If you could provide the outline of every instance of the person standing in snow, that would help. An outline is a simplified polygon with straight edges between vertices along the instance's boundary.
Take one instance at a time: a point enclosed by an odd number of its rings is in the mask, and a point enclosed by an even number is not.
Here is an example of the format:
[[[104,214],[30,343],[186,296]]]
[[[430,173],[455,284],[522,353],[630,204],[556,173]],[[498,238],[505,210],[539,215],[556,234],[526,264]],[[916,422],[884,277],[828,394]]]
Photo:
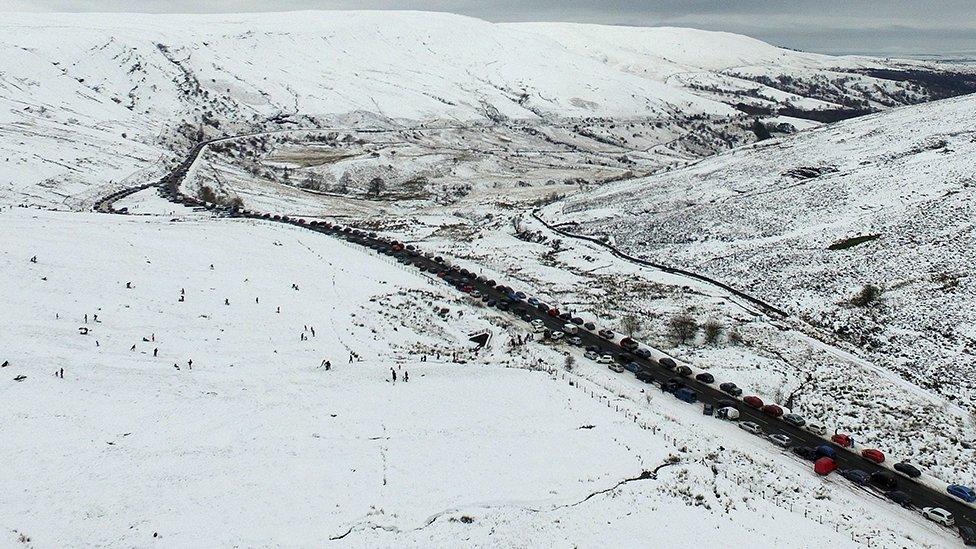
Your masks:
[[[134,343],[130,349],[130,351],[134,351],[136,350],[136,346]]]
[[[64,371],[63,366],[61,369],[60,367],[59,375],[60,379],[64,379]]]
[[[88,322],[88,316],[86,313],[84,316],[84,323],[87,324]]]
[[[154,348],[153,355],[154,357],[158,357],[158,348]]]
[[[229,305],[229,299],[227,298],[225,298],[225,305]]]
[[[409,377],[408,372],[409,371],[404,371],[403,380],[405,383],[408,382]]]
[[[192,359],[189,359],[188,362],[188,366],[192,371],[192,363],[193,363]]]
[[[310,327],[310,330],[313,337],[315,337],[315,332],[314,327]]]
[[[397,379],[397,375],[395,370],[391,367],[391,371],[393,383],[395,384]]]

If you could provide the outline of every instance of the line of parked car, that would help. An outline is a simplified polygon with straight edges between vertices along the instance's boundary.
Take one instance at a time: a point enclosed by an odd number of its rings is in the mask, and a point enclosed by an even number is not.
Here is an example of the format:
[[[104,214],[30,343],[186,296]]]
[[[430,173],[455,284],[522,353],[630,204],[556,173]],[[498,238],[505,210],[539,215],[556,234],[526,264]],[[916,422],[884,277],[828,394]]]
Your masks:
[[[578,335],[582,328],[611,343],[617,335],[611,330],[598,327],[593,323],[508,287],[469,271],[450,266],[442,257],[424,255],[412,245],[381,238],[375,234],[325,221],[310,221],[277,215],[261,214],[244,210],[233,214],[267,219],[308,226],[352,240],[393,257],[403,264],[415,264],[488,306],[512,312],[531,324],[533,330],[554,341],[565,340],[572,345],[582,346],[583,341]],[[630,370],[640,382],[654,383],[654,375],[634,360],[635,356],[651,361],[676,374],[661,384],[662,390],[687,403],[696,403],[699,395],[684,382],[694,373],[690,367],[678,364],[668,356],[654,359],[650,351],[631,338],[624,337],[617,343],[626,352],[616,355],[596,346],[585,347],[584,356],[619,373]],[[822,437],[826,436],[827,430],[823,425],[807,421],[797,414],[787,413],[780,405],[766,403],[754,395],[741,396],[743,392],[734,382],[722,382],[717,388],[732,398],[712,404],[704,403],[703,413],[731,421],[740,419],[738,402]],[[794,445],[791,437],[784,433],[771,433],[765,438],[778,446],[791,449],[797,456],[814,462],[814,471],[825,476],[837,468],[835,449],[826,443],[815,448]],[[898,490],[896,476],[885,472],[867,473],[858,469],[849,469],[839,472],[843,477],[861,486],[876,486],[888,498],[901,505],[910,506],[911,501],[907,494]],[[926,518],[947,526],[954,525],[954,516],[943,508],[925,507],[921,511]],[[548,330],[540,319],[532,319],[528,306],[565,322],[561,330]],[[976,492],[970,487],[955,484],[948,486],[947,493],[969,503],[976,502]],[[921,474],[917,467],[905,461],[894,464],[894,470],[910,478],[918,478]],[[849,434],[834,433],[830,443],[850,449],[855,443]],[[879,465],[886,459],[878,449],[864,449],[860,456]],[[743,430],[759,436],[764,434],[760,425],[749,420],[737,423]],[[496,299],[475,289],[474,281],[500,292],[505,299]],[[976,544],[976,534],[966,525],[959,528],[968,544]],[[693,377],[699,382],[710,385],[715,383],[714,375],[702,371]],[[174,190],[172,198],[188,199]],[[416,260],[422,255],[427,261]]]

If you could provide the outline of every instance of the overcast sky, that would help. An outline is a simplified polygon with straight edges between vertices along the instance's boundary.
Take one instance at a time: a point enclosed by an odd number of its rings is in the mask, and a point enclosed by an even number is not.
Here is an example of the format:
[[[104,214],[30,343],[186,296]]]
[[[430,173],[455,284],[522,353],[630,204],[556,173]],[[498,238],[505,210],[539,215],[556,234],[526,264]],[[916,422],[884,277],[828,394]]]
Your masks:
[[[827,53],[917,54],[976,54],[976,0],[484,0],[39,0],[0,0],[0,11],[41,11],[160,12],[175,13],[273,11],[312,9],[407,9],[443,11],[469,15],[492,21],[567,21],[627,25],[674,25],[743,33],[782,46]]]

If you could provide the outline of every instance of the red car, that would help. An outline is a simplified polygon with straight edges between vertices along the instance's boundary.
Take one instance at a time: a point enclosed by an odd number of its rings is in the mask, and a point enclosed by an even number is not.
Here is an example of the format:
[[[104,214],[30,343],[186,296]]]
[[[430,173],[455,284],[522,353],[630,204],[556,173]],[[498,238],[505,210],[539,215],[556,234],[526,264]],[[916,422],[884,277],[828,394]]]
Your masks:
[[[558,309],[554,308],[552,308],[547,311],[547,314],[551,317],[558,317],[559,313]]]
[[[866,459],[873,462],[878,464],[883,463],[885,459],[884,454],[880,451],[876,449],[866,449],[861,452],[861,456]]]
[[[853,446],[853,439],[849,435],[841,433],[837,433],[831,437],[831,441],[839,446],[846,448],[849,448]]]
[[[777,405],[773,404],[768,404],[761,407],[761,411],[766,414],[774,417],[778,418],[782,416],[784,412],[782,408]]]
[[[743,402],[749,406],[758,409],[762,409],[764,405],[763,401],[759,397],[755,396],[747,396],[743,398]]]
[[[832,472],[837,468],[836,462],[832,458],[824,456],[816,460],[814,464],[814,469],[817,474],[823,476],[829,475]]]

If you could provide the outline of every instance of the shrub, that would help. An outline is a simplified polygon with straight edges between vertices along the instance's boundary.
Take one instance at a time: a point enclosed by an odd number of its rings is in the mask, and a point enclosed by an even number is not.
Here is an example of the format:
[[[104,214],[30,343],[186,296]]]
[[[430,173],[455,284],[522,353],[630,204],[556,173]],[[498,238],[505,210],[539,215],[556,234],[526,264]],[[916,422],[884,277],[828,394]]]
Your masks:
[[[199,190],[197,194],[199,199],[205,202],[214,203],[216,202],[216,195],[214,189],[206,185],[202,185]]]
[[[719,341],[724,329],[723,325],[718,321],[714,319],[710,319],[704,324],[703,329],[705,342],[711,344],[717,344]]]
[[[863,287],[856,296],[851,299],[851,303],[855,306],[862,307],[866,307],[879,300],[882,293],[881,287],[869,284]]]

